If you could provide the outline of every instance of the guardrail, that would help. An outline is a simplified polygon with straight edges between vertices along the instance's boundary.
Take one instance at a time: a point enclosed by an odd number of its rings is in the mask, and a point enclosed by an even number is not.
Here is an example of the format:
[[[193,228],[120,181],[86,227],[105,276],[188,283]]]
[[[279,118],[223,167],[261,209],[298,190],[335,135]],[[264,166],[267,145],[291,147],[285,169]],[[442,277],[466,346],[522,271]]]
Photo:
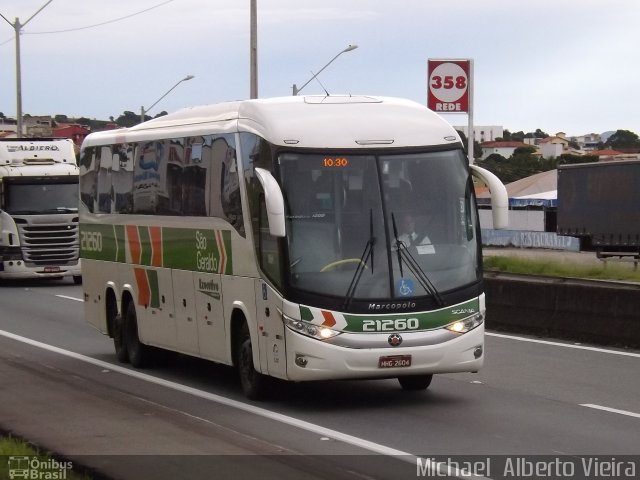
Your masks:
[[[640,284],[545,277],[485,272],[484,278],[487,307],[487,328],[491,329],[568,339],[575,341],[635,348],[640,348]]]

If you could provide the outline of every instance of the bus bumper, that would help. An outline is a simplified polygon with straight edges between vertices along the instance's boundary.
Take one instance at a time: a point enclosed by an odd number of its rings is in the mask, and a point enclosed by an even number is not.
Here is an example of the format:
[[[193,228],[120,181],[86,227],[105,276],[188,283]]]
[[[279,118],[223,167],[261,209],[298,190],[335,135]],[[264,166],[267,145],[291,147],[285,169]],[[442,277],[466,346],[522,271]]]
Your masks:
[[[473,330],[442,343],[422,346],[362,349],[341,347],[307,337],[286,328],[287,378],[293,381],[304,381],[337,379],[388,378],[411,375],[464,372],[477,372],[484,364],[484,322]],[[384,368],[379,367],[381,357],[402,356],[411,355],[411,366]]]

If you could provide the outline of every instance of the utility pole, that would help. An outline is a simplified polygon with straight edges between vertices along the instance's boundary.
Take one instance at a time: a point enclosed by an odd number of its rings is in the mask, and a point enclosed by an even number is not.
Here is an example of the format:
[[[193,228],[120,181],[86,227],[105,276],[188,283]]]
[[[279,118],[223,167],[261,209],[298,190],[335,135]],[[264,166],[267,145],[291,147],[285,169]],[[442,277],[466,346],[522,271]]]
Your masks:
[[[23,121],[22,120],[22,99],[21,76],[21,71],[20,36],[20,30],[28,23],[53,0],[49,0],[41,7],[23,24],[21,24],[19,18],[16,17],[14,23],[11,23],[4,15],[0,14],[0,15],[7,23],[13,27],[15,32],[16,70],[16,103],[17,137],[22,138]]]
[[[250,98],[254,99],[258,98],[258,83],[257,76],[258,78],[257,67],[257,0],[250,0]]]

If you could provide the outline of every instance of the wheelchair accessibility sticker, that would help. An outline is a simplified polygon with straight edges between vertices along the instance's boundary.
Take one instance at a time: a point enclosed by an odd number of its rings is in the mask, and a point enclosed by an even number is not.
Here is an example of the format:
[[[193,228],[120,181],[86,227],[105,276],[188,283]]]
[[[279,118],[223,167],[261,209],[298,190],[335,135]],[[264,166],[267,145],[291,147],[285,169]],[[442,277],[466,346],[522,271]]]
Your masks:
[[[414,295],[415,291],[414,284],[413,280],[409,279],[400,279],[396,284],[396,291],[398,295],[403,296],[410,296]]]

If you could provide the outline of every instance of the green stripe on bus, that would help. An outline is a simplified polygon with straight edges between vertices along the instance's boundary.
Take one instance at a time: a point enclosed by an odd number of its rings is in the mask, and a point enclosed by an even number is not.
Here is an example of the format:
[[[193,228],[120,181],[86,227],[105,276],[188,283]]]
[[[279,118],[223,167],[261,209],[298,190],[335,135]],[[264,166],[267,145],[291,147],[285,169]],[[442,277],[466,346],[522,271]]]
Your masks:
[[[384,322],[386,321],[394,323],[399,320],[412,324],[417,323],[416,328],[410,328],[417,331],[440,328],[454,322],[468,317],[479,311],[479,300],[476,298],[464,303],[457,305],[430,312],[413,313],[409,312],[400,314],[381,314],[373,311],[371,315],[354,315],[344,314],[347,325],[343,331],[356,332],[363,332],[363,323],[367,320],[373,320],[376,322]],[[376,327],[374,331],[380,330]]]
[[[150,306],[154,308],[160,308],[159,289],[158,274],[156,270],[148,269],[146,272],[149,284],[151,295]]]
[[[188,229],[163,227],[162,232],[162,263],[164,267],[184,270],[211,273],[233,274],[231,230],[221,230],[220,243],[216,237],[216,230],[204,229]],[[121,225],[112,226],[108,225],[81,224],[80,228],[81,258],[126,263],[125,226]],[[140,239],[141,255],[140,265],[151,266],[153,249],[148,226],[137,227]]]
[[[150,236],[148,227],[140,226],[138,229],[138,234],[140,239],[141,251],[140,265],[151,266],[151,259],[152,249]]]
[[[125,230],[124,226],[120,225],[114,225],[113,228],[115,237],[116,249],[116,253],[114,258],[116,262],[124,263],[126,260],[126,254],[125,247],[126,249],[125,238]]]

